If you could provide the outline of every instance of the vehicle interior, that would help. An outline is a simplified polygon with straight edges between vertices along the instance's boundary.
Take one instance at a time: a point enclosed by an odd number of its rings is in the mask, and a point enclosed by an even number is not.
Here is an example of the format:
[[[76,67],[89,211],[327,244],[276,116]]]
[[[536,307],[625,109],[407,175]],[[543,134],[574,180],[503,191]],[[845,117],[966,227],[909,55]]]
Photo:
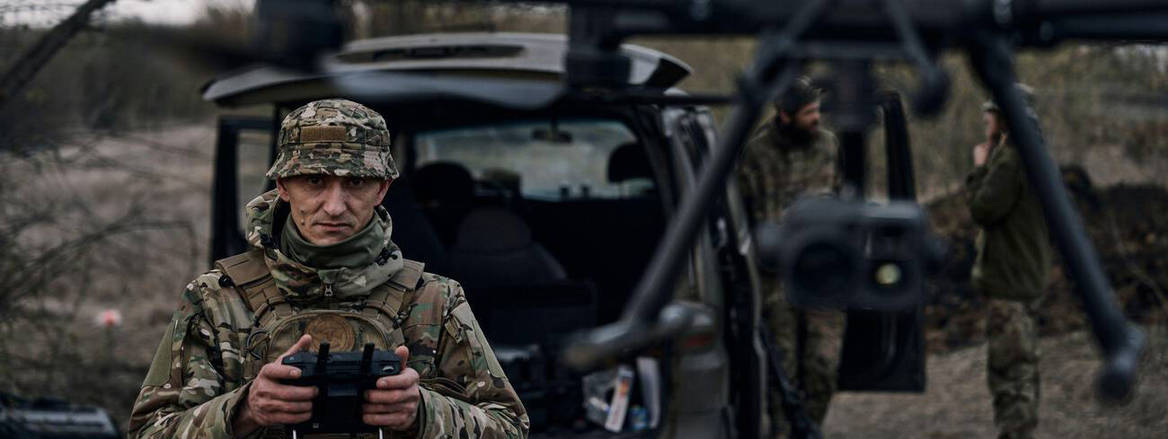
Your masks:
[[[570,333],[617,320],[665,228],[664,201],[647,152],[632,129],[617,118],[578,118],[550,119],[545,117],[399,131],[394,136],[399,148],[401,175],[392,185],[384,203],[395,223],[394,239],[408,258],[425,261],[428,271],[456,279],[464,286],[467,298],[497,354],[554,357]],[[578,401],[578,381],[555,367],[555,358],[532,358],[526,365],[547,371],[515,370],[512,382],[532,384],[524,375],[546,379],[564,378],[563,395],[522,394],[536,410],[550,407],[536,400],[552,396]],[[575,415],[533,413],[533,422],[560,423]],[[539,386],[555,392],[556,386]]]
[[[630,129],[617,120],[580,119],[561,121],[521,121],[407,133],[410,159],[388,196],[387,206],[395,218],[412,211],[418,224],[402,225],[411,234],[397,239],[406,254],[424,255],[433,270],[459,280],[479,302],[505,300],[506,291],[527,285],[558,284],[564,292],[547,300],[558,300],[573,297],[591,302],[595,312],[586,313],[597,323],[614,321],[655,245],[664,224],[662,204],[647,156]],[[491,308],[496,305],[484,303],[477,308]],[[556,130],[552,139],[547,131]]]

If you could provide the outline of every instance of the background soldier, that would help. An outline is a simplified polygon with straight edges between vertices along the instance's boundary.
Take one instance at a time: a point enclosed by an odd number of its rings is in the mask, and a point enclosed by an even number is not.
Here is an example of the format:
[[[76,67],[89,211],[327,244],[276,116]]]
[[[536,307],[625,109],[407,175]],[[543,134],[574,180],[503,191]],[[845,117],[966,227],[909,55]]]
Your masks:
[[[841,180],[838,166],[838,143],[834,135],[820,126],[820,107],[821,91],[813,86],[808,78],[800,78],[776,103],[776,115],[764,125],[746,146],[738,173],[738,184],[754,224],[765,221],[778,222],[785,208],[801,195],[830,194],[838,192]],[[808,415],[819,424],[825,418],[830,400],[836,388],[836,373],[838,366],[838,334],[843,321],[839,312],[795,310],[786,300],[773,273],[763,275],[764,319],[776,343],[783,352],[783,367],[803,391]],[[776,427],[785,424],[777,386],[771,385],[770,416]]]
[[[267,176],[277,180],[278,189],[261,195],[247,205],[249,252],[226,259],[188,285],[158,349],[131,414],[130,436],[159,438],[240,437],[263,430],[270,436],[288,436],[281,426],[309,420],[316,388],[284,385],[281,381],[299,376],[299,369],[280,364],[281,357],[303,349],[313,349],[327,339],[333,352],[356,350],[368,342],[380,349],[394,349],[408,366],[398,375],[383,378],[365,396],[363,422],[414,437],[525,437],[529,426],[527,415],[481,332],[458,282],[422,271],[422,263],[406,260],[391,239],[392,222],[380,203],[397,171],[390,152],[390,135],[380,114],[347,100],[321,100],[296,109],[283,120],[279,135],[279,157]]]
[[[1043,294],[1047,275],[1051,267],[1051,254],[1047,228],[1040,205],[1026,180],[1018,153],[1012,145],[998,106],[991,101],[982,105],[987,142],[973,147],[974,169],[965,182],[971,216],[981,229],[977,241],[977,257],[971,275],[972,286],[987,298],[988,384],[993,398],[994,418],[1000,438],[1030,438],[1036,426],[1039,401],[1038,347],[1034,307]],[[1020,85],[1025,95],[1032,101],[1032,93],[1028,87]]]

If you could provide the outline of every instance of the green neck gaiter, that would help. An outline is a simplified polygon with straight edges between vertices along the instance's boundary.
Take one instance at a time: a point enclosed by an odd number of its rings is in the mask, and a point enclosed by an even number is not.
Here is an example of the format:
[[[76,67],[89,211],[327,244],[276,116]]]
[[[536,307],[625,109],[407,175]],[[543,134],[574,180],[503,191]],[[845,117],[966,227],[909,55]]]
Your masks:
[[[380,216],[375,214],[367,225],[355,234],[336,244],[321,246],[311,243],[302,237],[291,215],[287,216],[279,243],[280,251],[296,262],[319,270],[326,270],[343,268],[360,269],[372,264],[386,246],[386,226]]]

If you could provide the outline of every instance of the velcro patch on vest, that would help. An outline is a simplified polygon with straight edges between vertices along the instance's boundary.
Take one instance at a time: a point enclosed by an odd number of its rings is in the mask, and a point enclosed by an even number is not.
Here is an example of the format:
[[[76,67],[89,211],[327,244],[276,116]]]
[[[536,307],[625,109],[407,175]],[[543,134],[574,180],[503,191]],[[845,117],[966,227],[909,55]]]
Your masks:
[[[300,143],[326,142],[347,142],[347,128],[343,126],[311,126],[300,128]]]
[[[312,351],[318,352],[321,342],[329,342],[331,352],[349,351],[353,349],[356,337],[353,328],[343,317],[333,314],[324,314],[314,318],[308,322],[305,333],[312,336]]]

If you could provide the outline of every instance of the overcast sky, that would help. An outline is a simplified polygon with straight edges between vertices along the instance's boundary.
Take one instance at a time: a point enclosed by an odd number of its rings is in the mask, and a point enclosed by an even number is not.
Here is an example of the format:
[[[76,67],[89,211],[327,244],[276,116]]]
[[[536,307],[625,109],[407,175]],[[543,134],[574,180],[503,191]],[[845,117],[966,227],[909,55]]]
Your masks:
[[[227,6],[250,9],[254,3],[254,0],[118,0],[110,7],[112,13],[116,16],[129,16],[138,17],[146,21],[157,23],[178,24],[190,23],[200,15],[208,3]]]

